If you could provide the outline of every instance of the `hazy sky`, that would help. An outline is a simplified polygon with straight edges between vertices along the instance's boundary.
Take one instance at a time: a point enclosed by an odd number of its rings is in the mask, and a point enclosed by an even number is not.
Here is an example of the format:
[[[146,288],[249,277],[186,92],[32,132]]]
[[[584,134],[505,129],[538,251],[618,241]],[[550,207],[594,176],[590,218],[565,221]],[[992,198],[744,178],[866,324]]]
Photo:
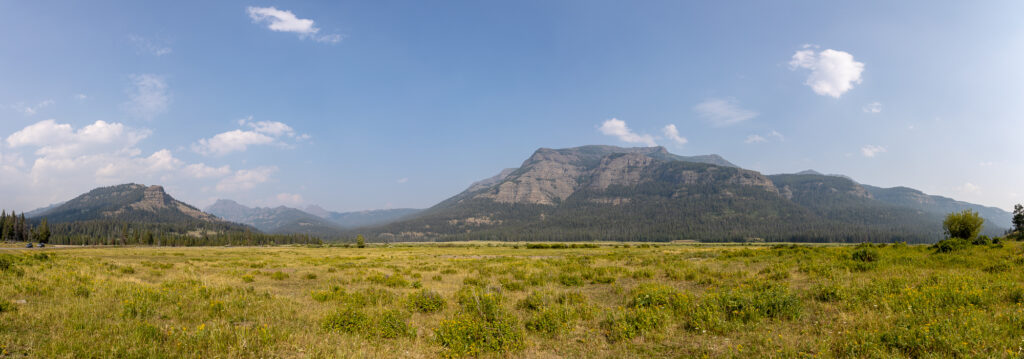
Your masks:
[[[164,185],[175,197],[202,207],[224,197],[252,205],[319,205],[332,210],[430,206],[507,167],[516,167],[536,149],[601,144],[628,146],[661,145],[680,155],[716,153],[741,166],[770,174],[810,169],[847,175],[860,182],[887,187],[905,185],[931,193],[1008,209],[1024,199],[1024,20],[1024,2],[796,2],[566,1],[383,1],[263,2],[211,1],[0,1],[0,207],[22,211],[65,200],[97,186],[132,182]]]

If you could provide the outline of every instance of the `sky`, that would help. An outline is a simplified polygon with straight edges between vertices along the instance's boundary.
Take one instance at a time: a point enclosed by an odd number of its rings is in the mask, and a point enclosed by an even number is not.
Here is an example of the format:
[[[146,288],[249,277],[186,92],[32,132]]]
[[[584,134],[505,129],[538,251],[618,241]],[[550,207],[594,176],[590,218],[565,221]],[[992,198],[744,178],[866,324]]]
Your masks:
[[[266,1],[0,1],[0,207],[24,211],[63,201],[96,187],[130,182],[163,185],[172,196],[203,208],[222,197],[257,206],[319,206],[337,211],[431,206],[508,167],[517,167],[538,148],[563,148],[585,145],[662,146],[679,155],[717,154],[742,167],[770,174],[815,170],[882,187],[907,186],[931,193],[1005,209],[1024,201],[1024,118],[1024,3],[1017,1],[708,2],[654,1]]]

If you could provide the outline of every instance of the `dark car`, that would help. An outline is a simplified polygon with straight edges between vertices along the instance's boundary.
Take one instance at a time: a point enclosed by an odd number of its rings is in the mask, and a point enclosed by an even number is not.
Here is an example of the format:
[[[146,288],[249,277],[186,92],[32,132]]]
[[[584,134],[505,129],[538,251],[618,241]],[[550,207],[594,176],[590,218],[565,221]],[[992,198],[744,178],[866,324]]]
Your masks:
[[[43,243],[39,243],[38,247],[40,248],[44,248],[45,246],[45,244]]]
[[[33,244],[31,243],[27,243],[25,247],[26,248],[33,248]]]

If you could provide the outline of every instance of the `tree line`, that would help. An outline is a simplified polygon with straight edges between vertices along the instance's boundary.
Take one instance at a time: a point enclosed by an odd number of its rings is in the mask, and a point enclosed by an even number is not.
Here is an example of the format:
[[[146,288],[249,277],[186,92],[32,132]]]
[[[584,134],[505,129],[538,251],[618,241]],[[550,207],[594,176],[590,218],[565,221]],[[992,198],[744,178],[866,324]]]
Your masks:
[[[309,244],[322,244],[321,238],[305,234],[267,234],[250,230],[239,230],[237,225],[230,224],[186,223],[143,223],[114,220],[79,221],[49,224],[46,218],[38,220],[27,219],[23,213],[9,212],[3,209],[0,213],[0,241],[31,242],[65,245],[135,245],[158,246],[215,246],[230,245],[241,246],[264,245]]]

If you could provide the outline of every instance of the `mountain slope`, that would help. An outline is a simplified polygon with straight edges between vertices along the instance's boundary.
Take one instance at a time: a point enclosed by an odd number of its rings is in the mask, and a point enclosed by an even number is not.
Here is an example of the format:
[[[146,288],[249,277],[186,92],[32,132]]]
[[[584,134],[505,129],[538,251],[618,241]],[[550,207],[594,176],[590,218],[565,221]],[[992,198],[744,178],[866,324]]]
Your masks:
[[[342,235],[342,228],[324,219],[300,210],[283,206],[272,208],[264,208],[260,207],[250,208],[231,200],[221,199],[206,208],[207,212],[229,221],[250,225],[266,233],[279,234],[306,234],[324,237],[338,237]]]
[[[335,224],[345,228],[357,228],[371,226],[383,225],[397,221],[420,212],[423,209],[398,208],[400,209],[386,209],[370,210],[350,212],[328,212],[325,218]]]
[[[111,238],[123,238],[128,230],[135,235],[148,231],[154,234],[199,237],[206,235],[233,233],[252,233],[254,228],[243,225],[224,221],[201,211],[168,195],[161,186],[146,186],[138,184],[123,184],[114,186],[97,188],[64,203],[35,211],[31,217],[34,223],[38,223],[42,218],[46,218],[57,241],[63,240],[69,243],[93,243]]]
[[[176,223],[181,222],[201,222],[216,223],[223,222],[211,215],[203,212],[192,206],[177,200],[167,194],[161,186],[146,186],[138,184],[125,184],[114,186],[97,188],[62,204],[33,212],[33,218],[47,218],[50,223],[55,223],[109,219],[128,221]]]
[[[473,185],[465,191],[411,218],[374,229],[373,233],[381,240],[476,239],[513,240],[656,240],[695,239],[715,241],[760,238],[768,240],[825,241],[851,242],[900,240],[926,242],[937,240],[940,235],[935,216],[918,209],[875,199],[866,188],[846,178],[807,172],[803,174],[769,176],[736,167],[717,156],[684,157],[669,153],[663,148],[621,148],[609,146],[585,146],[566,149],[539,149],[518,168]]]

